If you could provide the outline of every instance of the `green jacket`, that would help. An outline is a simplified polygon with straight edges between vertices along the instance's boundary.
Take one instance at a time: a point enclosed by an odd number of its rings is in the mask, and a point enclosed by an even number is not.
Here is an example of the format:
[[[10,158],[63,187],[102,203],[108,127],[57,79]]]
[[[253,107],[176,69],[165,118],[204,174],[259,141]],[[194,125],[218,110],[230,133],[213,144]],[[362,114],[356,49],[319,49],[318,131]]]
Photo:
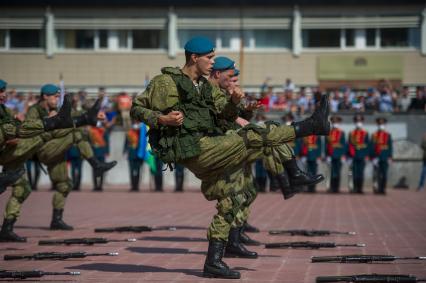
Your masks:
[[[199,81],[198,91],[191,79],[181,72],[180,68],[162,68],[162,75],[155,76],[144,92],[136,97],[133,102],[131,110],[131,115],[133,119],[146,123],[151,129],[151,133],[155,133],[155,135],[150,135],[150,142],[155,153],[165,162],[176,162],[183,159],[193,157],[199,154],[199,147],[198,142],[200,138],[204,136],[207,131],[199,131],[199,128],[207,127],[209,129],[218,128],[217,121],[220,119],[235,120],[238,114],[237,106],[227,100],[225,95],[217,88],[213,86],[202,76]],[[158,124],[159,117],[168,113],[173,110],[182,111],[184,115],[184,123],[181,127],[163,126]],[[202,121],[197,121],[197,117],[202,118]]]

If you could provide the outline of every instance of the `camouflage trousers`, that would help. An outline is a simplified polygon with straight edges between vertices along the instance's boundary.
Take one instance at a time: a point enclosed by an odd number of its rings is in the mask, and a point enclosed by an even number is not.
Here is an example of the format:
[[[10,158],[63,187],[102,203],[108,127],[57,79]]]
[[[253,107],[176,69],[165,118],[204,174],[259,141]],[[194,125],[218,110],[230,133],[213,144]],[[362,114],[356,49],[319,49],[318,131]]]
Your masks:
[[[210,183],[220,179],[231,172],[235,172],[259,159],[263,160],[265,168],[274,175],[284,172],[283,162],[293,158],[293,151],[286,143],[295,140],[295,132],[293,127],[282,125],[265,128],[250,124],[236,131],[230,130],[224,135],[210,137],[208,136],[203,137],[199,140],[201,152],[198,156],[180,161],[179,162],[190,170],[198,178],[203,182]]]
[[[217,200],[217,213],[213,218],[207,233],[208,239],[215,239],[224,241],[228,240],[229,231],[231,227],[241,227],[247,219],[249,214],[249,207],[257,195],[253,180],[250,163],[261,157],[266,168],[274,174],[282,173],[284,169],[282,163],[294,157],[293,150],[285,142],[290,141],[295,138],[294,128],[285,126],[276,126],[269,129],[255,129],[247,128],[236,132],[231,130],[224,136],[202,138],[201,143],[202,151],[201,155],[188,161],[183,162],[194,174],[202,180],[201,189],[207,200]]]
[[[65,156],[67,150],[75,143],[84,158],[88,158],[93,157],[93,152],[91,146],[86,137],[81,129],[65,129],[52,131],[53,138],[47,142],[42,142],[31,155],[28,156],[27,159],[36,153],[39,161],[47,165],[50,178],[55,191],[52,201],[53,207],[61,210],[65,204],[65,200],[72,188],[72,182],[68,175]],[[12,194],[6,206],[5,215],[5,219],[18,218],[20,214],[21,205],[31,193],[31,188],[27,177],[23,176],[13,185]],[[15,161],[6,165],[5,170],[16,167]]]
[[[35,137],[44,133],[45,133],[43,122],[39,120],[30,120],[22,122],[19,126],[14,123],[4,123],[0,125],[0,146],[3,146],[6,142],[8,140],[16,138],[28,138]]]

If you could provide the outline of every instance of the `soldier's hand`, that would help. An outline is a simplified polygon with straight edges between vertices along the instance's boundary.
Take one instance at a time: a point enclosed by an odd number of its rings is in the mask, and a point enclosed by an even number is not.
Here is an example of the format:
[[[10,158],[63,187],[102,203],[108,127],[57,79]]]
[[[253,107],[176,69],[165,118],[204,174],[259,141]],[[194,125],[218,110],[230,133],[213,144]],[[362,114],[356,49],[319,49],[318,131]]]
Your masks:
[[[242,127],[247,126],[245,125],[249,124],[249,120],[248,122],[247,120],[240,117],[239,117],[234,121],[237,123]]]
[[[172,111],[166,115],[163,115],[158,118],[158,123],[163,125],[174,126],[178,126],[182,125],[184,117],[182,112],[178,111]]]
[[[235,104],[239,104],[240,102],[245,96],[244,92],[240,89],[240,88],[236,87],[232,90],[233,91],[229,93],[231,97],[232,102]]]
[[[252,101],[254,102],[250,102],[245,106],[245,110],[248,111],[253,111],[259,109],[261,106],[260,102],[256,101]]]
[[[102,121],[104,121],[106,118],[105,112],[101,111],[97,114],[97,120]]]

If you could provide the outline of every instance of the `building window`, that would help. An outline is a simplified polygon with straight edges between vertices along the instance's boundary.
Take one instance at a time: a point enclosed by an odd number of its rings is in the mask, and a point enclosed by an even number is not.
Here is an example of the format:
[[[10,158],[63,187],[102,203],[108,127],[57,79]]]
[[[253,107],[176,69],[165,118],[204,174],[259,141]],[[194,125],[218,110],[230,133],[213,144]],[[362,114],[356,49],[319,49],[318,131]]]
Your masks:
[[[108,30],[99,30],[99,48],[103,49],[107,49],[108,47]]]
[[[12,29],[9,31],[10,37],[10,47],[13,48],[39,48],[43,47],[43,43],[42,32],[41,30],[30,30]]]
[[[135,49],[154,49],[165,48],[161,30],[133,30],[132,32],[133,44],[132,48]]]
[[[303,30],[302,34],[303,38],[303,47],[312,48],[336,47],[340,47],[340,33],[341,33],[340,29],[315,29],[313,30]]]
[[[376,29],[366,29],[366,46],[369,47],[375,47],[376,45]]]
[[[6,30],[0,30],[0,48],[5,48],[6,46]]]
[[[94,44],[95,32],[92,30],[58,30],[57,33],[58,44],[58,48],[63,49],[94,49]]]
[[[290,49],[292,45],[292,36],[290,30],[254,30],[253,35],[255,43],[255,48],[286,48]]]
[[[121,30],[117,31],[118,44],[118,48],[121,49],[127,49],[128,47],[128,36],[129,32],[126,30]]]
[[[381,47],[408,47],[409,45],[408,29],[406,28],[385,28],[380,30],[381,38]]]
[[[348,47],[355,47],[355,30],[353,29],[346,29],[345,32],[345,46]]]

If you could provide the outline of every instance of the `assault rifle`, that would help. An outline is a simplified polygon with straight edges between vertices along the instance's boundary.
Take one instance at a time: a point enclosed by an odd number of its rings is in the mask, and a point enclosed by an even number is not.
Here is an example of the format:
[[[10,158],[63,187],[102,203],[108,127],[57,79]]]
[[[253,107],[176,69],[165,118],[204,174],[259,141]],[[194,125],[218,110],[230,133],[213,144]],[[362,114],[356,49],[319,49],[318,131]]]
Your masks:
[[[383,262],[389,262],[397,260],[426,260],[426,257],[401,257],[389,255],[344,255],[340,256],[314,256],[311,258],[311,262],[326,262],[349,263],[362,263]]]
[[[47,272],[38,270],[28,271],[18,271],[4,270],[0,270],[0,278],[20,279],[33,278],[37,278],[45,276],[56,275],[80,275],[80,272]]]
[[[301,248],[317,249],[324,248],[347,247],[365,247],[366,245],[361,243],[351,244],[342,244],[330,242],[318,242],[304,241],[302,242],[291,242],[277,243],[273,243],[265,244],[265,248],[296,248],[294,249]]]
[[[71,238],[69,239],[60,239],[46,240],[42,240],[37,243],[40,245],[60,245],[64,244],[65,245],[82,244],[86,245],[101,244],[112,242],[134,242],[137,240],[133,238],[128,239],[118,240],[102,238]]]
[[[144,226],[122,226],[120,227],[99,228],[95,228],[94,232],[107,232],[105,233],[114,232],[134,232],[138,233],[145,232],[149,232],[157,230],[164,230],[173,231],[177,230],[177,228],[173,226],[156,227]]]
[[[118,254],[117,252],[101,253],[95,253],[77,252],[67,253],[49,252],[45,252],[43,253],[27,254],[5,255],[4,256],[4,260],[18,260],[22,259],[43,260],[61,260],[71,258],[84,258],[90,256],[117,256]]]
[[[394,274],[396,275],[382,274],[363,274],[361,275],[337,276],[321,276],[316,278],[316,282],[319,283],[343,282],[351,282],[374,283],[407,283],[426,282],[426,279],[418,279],[414,276],[408,275],[402,275]]]
[[[304,236],[325,236],[333,234],[354,235],[357,233],[355,232],[344,232],[325,230],[310,230],[298,229],[294,229],[292,230],[270,230],[269,233],[271,235],[277,235]]]

